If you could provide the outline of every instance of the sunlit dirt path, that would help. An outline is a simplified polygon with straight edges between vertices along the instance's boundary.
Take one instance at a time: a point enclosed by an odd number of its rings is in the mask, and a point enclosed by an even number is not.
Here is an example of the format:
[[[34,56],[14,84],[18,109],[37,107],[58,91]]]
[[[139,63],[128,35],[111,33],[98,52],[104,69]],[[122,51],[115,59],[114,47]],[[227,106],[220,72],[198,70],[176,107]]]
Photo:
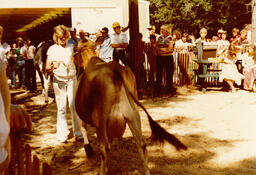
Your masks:
[[[149,98],[141,100],[152,116],[157,121],[170,132],[174,134],[190,148],[186,151],[177,152],[171,145],[166,144],[162,146],[156,145],[148,145],[149,166],[152,175],[158,175],[256,175],[256,93],[239,90],[235,93],[225,92],[218,90],[212,90],[208,91],[204,94],[197,90],[182,87],[178,89],[176,94],[173,97]],[[33,125],[33,132],[27,133],[24,140],[32,146],[33,154],[37,154],[40,160],[49,163],[52,168],[54,175],[64,175],[68,174],[73,175],[96,175],[100,164],[98,146],[95,137],[92,139],[95,155],[90,159],[86,159],[82,142],[77,142],[71,136],[67,143],[58,143],[55,138],[56,112],[56,104],[53,102],[47,105],[44,104],[44,98],[39,94],[28,94],[12,91],[13,100],[20,104],[24,104],[32,117]],[[114,141],[110,155],[109,168],[111,175],[124,174],[142,174],[142,163],[137,152],[137,149],[130,131],[127,127],[124,137],[121,141]],[[142,121],[142,130],[145,138],[149,143],[150,130],[148,122],[144,113],[140,110]],[[71,131],[71,119],[69,114],[69,127]]]

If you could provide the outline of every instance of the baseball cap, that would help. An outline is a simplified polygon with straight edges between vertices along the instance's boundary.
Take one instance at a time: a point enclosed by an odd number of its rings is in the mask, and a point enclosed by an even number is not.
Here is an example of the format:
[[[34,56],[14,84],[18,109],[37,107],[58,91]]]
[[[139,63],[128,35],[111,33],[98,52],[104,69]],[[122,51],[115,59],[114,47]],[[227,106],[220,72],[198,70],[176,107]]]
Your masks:
[[[118,22],[114,22],[112,26],[112,28],[120,27],[120,23]]]

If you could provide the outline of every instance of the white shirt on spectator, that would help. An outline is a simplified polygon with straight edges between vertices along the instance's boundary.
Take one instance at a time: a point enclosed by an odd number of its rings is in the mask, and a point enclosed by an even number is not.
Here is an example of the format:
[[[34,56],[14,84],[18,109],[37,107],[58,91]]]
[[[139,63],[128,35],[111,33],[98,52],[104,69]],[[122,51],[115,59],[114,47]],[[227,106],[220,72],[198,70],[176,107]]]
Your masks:
[[[26,52],[27,58],[28,59],[34,59],[35,51],[36,50],[35,46],[31,45],[27,48],[27,54]]]
[[[118,35],[115,33],[114,32],[111,36],[111,44],[119,44],[128,43],[128,39],[126,33],[122,32]]]
[[[99,57],[103,59],[106,62],[112,61],[113,53],[113,49],[111,45],[111,39],[108,35],[108,37],[104,39],[104,41],[99,47]]]
[[[65,48],[59,45],[55,44],[51,46],[50,46],[47,52],[49,62],[55,61],[59,63],[60,63],[58,68],[54,69],[53,71],[55,78],[56,78],[61,81],[66,81],[69,79],[77,78],[76,77],[76,70],[74,62],[73,53],[73,49],[72,45],[67,45]]]

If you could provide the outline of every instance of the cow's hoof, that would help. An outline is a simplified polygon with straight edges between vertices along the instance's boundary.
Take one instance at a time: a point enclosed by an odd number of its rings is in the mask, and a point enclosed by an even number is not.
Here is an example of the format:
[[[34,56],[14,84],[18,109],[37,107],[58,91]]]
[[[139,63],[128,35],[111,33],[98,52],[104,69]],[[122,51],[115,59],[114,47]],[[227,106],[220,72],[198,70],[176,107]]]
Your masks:
[[[93,149],[90,144],[85,144],[84,147],[87,157],[89,158],[93,156]]]

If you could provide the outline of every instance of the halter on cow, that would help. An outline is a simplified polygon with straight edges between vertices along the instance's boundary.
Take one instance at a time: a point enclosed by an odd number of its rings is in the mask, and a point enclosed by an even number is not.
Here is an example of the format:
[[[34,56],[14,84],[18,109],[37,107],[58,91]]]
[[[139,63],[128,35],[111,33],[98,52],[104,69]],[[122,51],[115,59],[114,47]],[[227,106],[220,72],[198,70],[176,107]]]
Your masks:
[[[110,149],[112,140],[115,138],[121,138],[125,130],[127,123],[134,137],[140,156],[142,160],[146,175],[150,175],[148,166],[146,145],[142,137],[141,124],[140,116],[135,104],[136,104],[144,110],[148,118],[152,132],[151,138],[155,141],[162,142],[165,140],[174,145],[177,150],[188,148],[173,135],[167,132],[158,124],[154,121],[142,104],[138,101],[136,87],[136,82],[135,77],[129,67],[124,67],[114,61],[109,63],[106,63],[96,56],[94,51],[95,45],[92,41],[87,42],[78,44],[78,58],[81,58],[83,62],[83,66],[85,70],[78,81],[76,89],[75,102],[77,112],[82,121],[95,127],[96,127],[97,138],[100,144],[101,158],[100,175],[104,175],[107,174],[107,163],[108,153]]]

